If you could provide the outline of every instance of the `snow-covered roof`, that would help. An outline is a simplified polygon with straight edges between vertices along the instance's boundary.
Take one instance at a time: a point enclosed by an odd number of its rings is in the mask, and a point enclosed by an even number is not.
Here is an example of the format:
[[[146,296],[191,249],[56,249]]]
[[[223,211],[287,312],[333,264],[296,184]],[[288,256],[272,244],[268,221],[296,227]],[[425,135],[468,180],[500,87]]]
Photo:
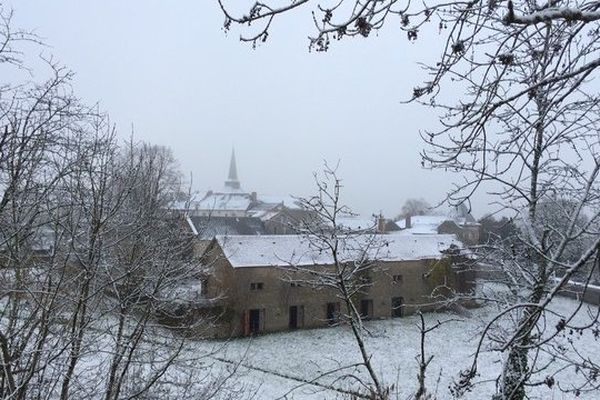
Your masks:
[[[446,216],[436,215],[418,215],[411,217],[411,227],[407,229],[406,224],[406,220],[404,219],[396,221],[396,224],[404,231],[398,231],[398,233],[402,232],[402,234],[410,233],[413,234],[437,234],[437,229],[441,224],[450,219]]]
[[[433,214],[425,215],[415,215],[410,218],[410,228],[407,229],[406,223],[406,219],[401,219],[395,222],[398,227],[409,230],[412,234],[424,234],[437,233],[437,228],[446,221],[451,221],[460,226],[473,225],[479,225],[475,219],[470,213],[464,205],[459,206],[450,206],[437,208]]]
[[[291,195],[285,196],[263,195],[258,195],[258,201],[264,203],[275,206],[276,205],[282,205],[290,209],[300,209],[300,203],[298,199]]]
[[[476,222],[469,222],[469,218],[459,217],[454,218],[443,215],[418,215],[411,217],[411,227],[407,229],[406,226],[406,220],[402,219],[395,222],[402,230],[402,231],[397,232],[403,234],[433,234],[437,233],[438,227],[447,221],[455,222],[459,226],[464,226],[471,225],[475,226],[480,225]]]
[[[209,193],[203,199],[192,204],[192,208],[200,210],[225,210],[246,211],[249,207],[252,201],[250,194],[246,193],[231,192],[227,193]]]
[[[375,218],[370,218],[370,219],[358,216],[356,217],[338,218],[336,222],[338,225],[347,229],[359,231],[368,230],[374,230],[377,226],[377,222]]]
[[[202,240],[209,240],[218,235],[260,235],[265,233],[264,223],[259,218],[251,217],[231,217],[209,216],[194,216],[186,218],[193,227],[192,231]]]
[[[260,219],[263,221],[267,221],[277,215],[280,211],[279,209],[262,210],[258,210],[252,209],[250,210],[249,211],[249,215]]]
[[[411,218],[411,223],[414,225],[421,225],[436,226],[436,227],[440,225],[447,220],[449,220],[449,216],[437,215],[418,215]]]
[[[331,255],[327,252],[320,252],[304,237],[296,235],[265,235],[261,236],[216,236],[217,241],[231,265],[235,268],[242,267],[277,266],[327,265],[332,263]],[[438,259],[442,257],[442,251],[446,250],[452,245],[461,247],[461,243],[452,235],[439,235],[408,236],[399,236],[379,235],[375,237],[378,245],[371,247],[369,258],[384,261],[401,261],[427,259]],[[340,258],[344,260],[358,259],[360,243],[365,243],[374,237],[371,235],[363,235],[352,238],[345,246],[341,246]]]
[[[239,211],[245,211],[251,216],[262,217],[270,212],[273,213],[283,207],[294,210],[300,209],[300,205],[296,199],[292,196],[261,196],[256,199],[254,194],[237,189],[227,188],[218,192],[213,192],[209,191],[201,200],[187,202],[183,201],[174,202],[171,208],[177,210],[185,210],[190,209],[194,210]]]

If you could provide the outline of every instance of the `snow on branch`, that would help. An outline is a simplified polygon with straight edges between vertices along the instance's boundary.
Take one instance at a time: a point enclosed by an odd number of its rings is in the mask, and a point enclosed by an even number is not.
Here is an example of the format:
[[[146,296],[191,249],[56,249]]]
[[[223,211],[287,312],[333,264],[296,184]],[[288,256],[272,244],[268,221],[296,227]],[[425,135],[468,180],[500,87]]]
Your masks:
[[[556,20],[590,22],[596,21],[600,19],[600,11],[584,11],[575,8],[561,7],[553,7],[542,10],[526,15],[516,15],[514,11],[512,0],[508,4],[508,12],[503,21],[507,24],[534,25],[535,24],[548,22]]]

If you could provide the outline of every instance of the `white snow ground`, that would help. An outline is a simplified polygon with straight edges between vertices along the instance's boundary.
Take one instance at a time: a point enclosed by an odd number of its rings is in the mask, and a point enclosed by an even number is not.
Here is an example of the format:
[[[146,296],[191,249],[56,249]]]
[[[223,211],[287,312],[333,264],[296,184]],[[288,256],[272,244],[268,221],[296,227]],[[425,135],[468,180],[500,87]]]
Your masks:
[[[180,362],[161,379],[154,398],[182,398],[178,393],[184,391],[192,398],[207,398],[200,390],[209,392],[238,366],[236,373],[225,385],[229,391],[220,392],[216,399],[230,399],[232,394],[242,392],[240,399],[291,399],[308,400],[349,398],[336,391],[324,389],[317,384],[331,385],[341,389],[358,386],[357,382],[347,377],[351,374],[365,377],[363,370],[344,369],[315,380],[316,385],[301,382],[313,380],[326,372],[359,362],[358,350],[348,327],[337,327],[272,334],[251,338],[234,339],[229,341],[199,340],[186,343]],[[477,334],[481,321],[487,321],[496,313],[493,307],[484,307],[473,311],[470,317],[458,317],[450,313],[424,314],[428,326],[444,320],[461,318],[462,320],[445,324],[427,336],[427,353],[434,356],[429,366],[427,383],[429,390],[435,391],[439,400],[452,399],[448,388],[460,371],[470,366],[471,356],[477,345]],[[395,385],[391,399],[409,399],[416,389],[417,363],[415,359],[419,351],[418,315],[403,318],[368,322],[366,326],[372,334],[366,339],[367,351],[372,355],[373,365],[386,385]],[[76,398],[102,398],[102,391],[98,391],[108,367],[110,352],[114,344],[106,332],[117,325],[113,315],[105,314],[97,317],[95,333],[87,335],[88,351],[77,368],[80,381]],[[593,400],[600,399],[600,392],[584,392],[579,396],[559,390],[559,386],[569,388],[582,382],[583,374],[567,367],[554,377],[556,382],[552,389],[543,384],[529,390],[530,399],[578,399]],[[490,399],[495,389],[494,380],[501,367],[501,355],[488,352],[480,357],[475,388],[462,398],[469,400]],[[172,332],[157,327],[149,330],[141,359],[167,359],[177,339]],[[600,363],[600,340],[588,329],[581,336],[566,329],[559,340],[564,347],[569,347],[569,339],[582,355]],[[557,314],[546,319],[549,333],[554,330],[560,315],[565,316],[579,304],[575,300],[558,297],[552,303],[552,311]],[[589,321],[588,311],[599,310],[585,306],[570,324],[581,325]],[[540,374],[541,379],[565,366],[557,360],[549,369]],[[542,352],[539,359],[548,360],[549,356]],[[205,387],[211,381],[214,387]]]
[[[258,399],[321,399],[342,398],[341,394],[280,376],[285,375],[311,380],[325,372],[359,361],[359,354],[347,327],[299,331],[265,335],[260,337],[231,340],[223,349],[215,354],[216,359],[241,362],[240,375],[235,379],[249,390],[253,388]],[[418,316],[412,316],[399,319],[372,321],[366,324],[372,335],[367,340],[367,349],[372,354],[374,366],[387,384],[394,384],[394,398],[405,399],[415,392],[416,384],[417,364],[415,359],[419,347]],[[437,389],[438,399],[451,399],[448,387],[458,375],[459,370],[468,368],[477,342],[475,332],[481,319],[486,320],[495,312],[491,307],[474,310],[472,315],[462,321],[445,324],[427,336],[427,349],[434,357],[428,369],[428,384],[431,391]],[[463,398],[470,399],[490,398],[494,391],[494,380],[499,370],[501,359],[499,353],[486,353],[479,359],[477,385]],[[551,389],[544,385],[531,389],[532,398],[545,399],[574,399],[574,394],[563,393],[557,386],[567,387],[581,381],[581,374],[570,368],[555,376],[556,383]],[[597,362],[600,357],[600,341],[591,333],[569,335],[568,329],[561,340],[566,344],[569,338],[575,338],[574,343],[579,349]],[[331,375],[316,381],[324,383],[334,383],[335,387],[343,388],[351,383],[342,377],[344,373],[362,374],[351,369]],[[568,313],[577,303],[573,300],[558,297],[553,303],[553,310],[560,314]],[[448,313],[424,315],[428,324],[433,324],[437,321],[458,317]],[[199,353],[214,348],[215,341],[198,341],[191,347]],[[599,399],[600,393],[583,393],[576,399]],[[582,310],[575,319],[580,322],[586,321],[586,310]],[[227,363],[218,362],[215,367],[232,368]],[[550,319],[546,321],[552,330],[556,322]],[[562,365],[557,361],[551,368],[558,370]],[[550,371],[546,371],[541,375],[542,379]]]

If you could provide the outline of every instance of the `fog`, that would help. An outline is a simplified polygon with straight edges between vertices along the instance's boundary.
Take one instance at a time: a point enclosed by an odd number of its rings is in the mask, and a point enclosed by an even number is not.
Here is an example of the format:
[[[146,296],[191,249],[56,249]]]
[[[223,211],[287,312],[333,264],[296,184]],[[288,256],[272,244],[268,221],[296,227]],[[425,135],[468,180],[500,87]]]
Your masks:
[[[335,43],[327,54],[309,53],[307,35],[311,30],[310,14],[293,15],[276,21],[268,41],[254,50],[238,40],[239,32],[223,33],[223,17],[215,1],[119,1],[85,2],[73,0],[47,1],[21,0],[7,2],[15,11],[15,26],[36,31],[48,46],[43,52],[44,56],[52,55],[75,72],[75,91],[89,104],[97,103],[108,112],[124,140],[134,132],[134,138],[171,147],[186,176],[191,178],[193,188],[200,191],[221,188],[226,177],[231,149],[235,147],[239,176],[244,189],[262,194],[305,196],[313,192],[313,172],[321,169],[325,159],[332,164],[340,162],[339,174],[344,180],[344,201],[356,211],[366,215],[382,211],[387,217],[397,214],[406,198],[423,197],[433,204],[442,198],[456,176],[421,169],[419,152],[424,148],[418,130],[436,127],[436,114],[415,104],[402,104],[426,76],[416,62],[434,60],[440,40],[435,32],[425,33],[413,44],[398,27],[388,27],[375,38],[359,38]],[[477,218],[489,210],[483,195],[473,203],[473,213]]]

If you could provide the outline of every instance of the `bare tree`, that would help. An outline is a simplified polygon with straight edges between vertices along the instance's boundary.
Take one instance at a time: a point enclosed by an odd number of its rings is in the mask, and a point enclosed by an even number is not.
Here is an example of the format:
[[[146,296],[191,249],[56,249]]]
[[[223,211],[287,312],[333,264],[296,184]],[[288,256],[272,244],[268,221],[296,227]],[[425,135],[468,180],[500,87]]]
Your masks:
[[[426,343],[427,339],[427,335],[439,328],[446,323],[456,322],[458,320],[452,319],[448,319],[441,321],[439,320],[435,323],[429,326],[426,323],[422,313],[418,311],[419,320],[418,327],[420,335],[420,352],[415,358],[418,364],[419,369],[417,375],[418,387],[413,399],[417,400],[436,399],[436,393],[433,393],[428,390],[426,383],[427,370],[435,355],[428,355],[426,351],[427,347]]]
[[[299,200],[301,207],[309,212],[310,217],[301,221],[298,232],[308,242],[311,249],[320,254],[325,254],[331,261],[331,266],[304,267],[294,267],[294,260],[289,260],[295,274],[291,275],[291,279],[304,285],[333,291],[344,305],[344,309],[339,311],[339,318],[341,322],[349,325],[360,354],[363,366],[370,381],[364,383],[360,377],[354,376],[357,381],[367,392],[366,397],[376,399],[388,399],[390,389],[384,384],[372,365],[371,356],[367,349],[362,315],[357,306],[356,301],[370,285],[372,274],[376,268],[378,250],[386,244],[377,235],[354,230],[339,223],[343,218],[354,215],[350,209],[342,203],[341,196],[342,184],[336,173],[336,169],[330,167],[326,164],[322,176],[315,175],[317,192],[314,196]]]
[[[426,214],[430,211],[431,207],[427,201],[421,198],[419,199],[411,198],[407,199],[402,207],[401,212],[397,217],[398,219],[415,216],[416,215],[422,215]]]
[[[171,343],[155,350],[162,353],[161,357],[151,357],[148,345],[148,336],[159,336],[160,332],[153,328],[155,321],[165,310],[164,303],[170,301],[164,297],[165,292],[174,289],[192,277],[193,260],[189,239],[179,217],[170,212],[170,206],[178,192],[179,174],[173,157],[168,149],[142,143],[138,145],[130,144],[122,157],[120,173],[124,176],[123,182],[129,193],[116,221],[114,235],[109,239],[116,245],[108,251],[110,262],[102,272],[102,281],[106,282],[107,302],[118,316],[117,321],[111,328],[111,336],[115,338],[106,385],[105,399],[110,400],[130,396],[140,396],[151,390],[153,385],[176,362],[186,342],[185,336],[171,337]],[[138,370],[130,367],[140,365],[146,367]]]
[[[427,68],[431,79],[414,88],[411,99],[441,112],[441,129],[421,132],[427,148],[423,155],[423,165],[428,168],[440,168],[461,174],[460,181],[449,194],[448,201],[453,204],[469,203],[472,194],[487,189],[495,198],[495,205],[514,220],[518,233],[509,247],[499,243],[481,248],[482,261],[491,260],[505,272],[502,281],[513,295],[498,313],[482,332],[480,346],[489,339],[491,348],[502,353],[505,361],[498,374],[497,397],[501,399],[524,399],[528,387],[543,384],[544,369],[538,355],[552,346],[560,329],[549,329],[544,323],[554,299],[571,279],[587,268],[592,271],[597,268],[596,258],[600,250],[598,173],[600,169],[600,151],[598,95],[590,84],[599,66],[598,26],[600,2],[592,0],[539,3],[524,1],[462,1],[438,2],[425,6],[388,0],[350,0],[315,6],[313,15],[314,33],[310,38],[311,49],[326,51],[334,40],[355,36],[368,36],[391,19],[397,19],[410,40],[417,40],[419,31],[430,25],[446,33],[444,48],[437,63]],[[307,0],[278,5],[258,2],[238,17],[220,2],[225,14],[225,28],[230,30],[232,23],[252,26],[253,31],[242,38],[255,44],[266,40],[272,23],[283,14],[312,3]],[[560,227],[549,223],[540,210],[540,202],[547,196],[567,199],[570,205],[559,210],[569,223]],[[465,371],[454,389],[457,397],[470,388],[477,371],[477,354],[472,366]],[[464,93],[456,103],[445,101],[446,88]],[[575,260],[566,256],[575,243],[586,243]],[[589,379],[581,386],[573,385],[573,392],[598,387]],[[581,305],[560,317],[568,325]],[[591,313],[588,329],[597,326],[597,316]],[[586,212],[588,220],[584,225],[578,223]]]
[[[510,212],[517,223],[519,234],[511,246],[494,246],[482,249],[481,258],[493,256],[493,260],[505,273],[504,282],[514,296],[482,333],[481,340],[491,339],[493,349],[504,353],[504,365],[498,377],[498,399],[523,399],[528,386],[537,384],[542,370],[538,355],[556,336],[556,330],[547,329],[544,322],[553,299],[567,282],[585,268],[599,251],[600,235],[595,226],[599,217],[596,210],[588,224],[579,224],[586,209],[598,210],[599,137],[597,131],[599,113],[597,96],[586,93],[583,76],[577,72],[595,51],[595,43],[579,39],[585,27],[575,27],[565,21],[539,26],[512,26],[507,19],[487,18],[481,23],[475,21],[475,14],[461,26],[466,30],[451,38],[454,48],[442,63],[450,74],[466,88],[466,98],[459,105],[443,105],[443,127],[440,131],[422,133],[430,145],[423,155],[426,166],[453,170],[462,174],[463,180],[449,195],[450,202],[465,203],[477,189],[491,182],[498,206],[505,212]],[[556,226],[543,214],[543,200],[551,195],[569,199],[569,207],[562,207],[560,212],[567,216],[568,224]],[[569,256],[569,250],[583,241],[588,244],[575,259]],[[500,326],[503,333],[490,335],[490,328]],[[431,72],[437,74],[432,84],[439,84],[439,69],[433,68]],[[475,362],[464,376],[473,376],[476,370]],[[428,87],[423,94],[431,93],[433,85]],[[468,379],[457,384],[461,388]],[[474,13],[467,7],[463,12]]]
[[[7,8],[0,4],[0,66],[6,67],[7,66],[21,68],[28,68],[23,61],[23,51],[20,46],[25,43],[30,43],[41,44],[40,38],[32,32],[22,29],[15,29],[13,22],[14,13],[12,9]],[[0,87],[0,92],[12,86],[4,82]]]
[[[5,398],[26,398],[31,395],[32,381],[45,373],[50,357],[57,357],[62,351],[51,334],[51,325],[61,316],[58,306],[61,302],[57,290],[63,283],[59,276],[54,275],[56,269],[64,266],[66,255],[56,247],[63,239],[61,229],[55,230],[62,211],[56,200],[60,181],[69,175],[77,161],[71,143],[80,124],[88,112],[71,93],[69,84],[71,73],[51,63],[52,78],[40,84],[27,84],[6,89],[0,102],[0,124],[3,128],[0,143],[0,243],[2,255],[2,285],[0,295],[4,304],[2,314],[3,323],[0,329],[0,345],[2,349],[2,373],[0,390]]]
[[[189,238],[184,232],[179,217],[172,214],[170,204],[178,194],[179,172],[173,156],[167,149],[145,144],[118,145],[114,128],[105,115],[79,101],[72,91],[72,72],[55,62],[46,62],[43,71],[49,78],[37,81],[35,71],[22,61],[22,40],[38,44],[35,36],[11,27],[12,13],[0,7],[0,68],[28,70],[26,82],[0,82],[0,395],[3,399],[136,398],[144,397],[211,398],[236,398],[243,394],[229,384],[234,371],[221,374],[212,370],[206,358],[210,353],[197,354],[192,350],[184,332],[170,329],[162,320],[166,316],[185,318],[168,306],[185,300],[169,296],[193,277],[194,260],[190,253]]]

